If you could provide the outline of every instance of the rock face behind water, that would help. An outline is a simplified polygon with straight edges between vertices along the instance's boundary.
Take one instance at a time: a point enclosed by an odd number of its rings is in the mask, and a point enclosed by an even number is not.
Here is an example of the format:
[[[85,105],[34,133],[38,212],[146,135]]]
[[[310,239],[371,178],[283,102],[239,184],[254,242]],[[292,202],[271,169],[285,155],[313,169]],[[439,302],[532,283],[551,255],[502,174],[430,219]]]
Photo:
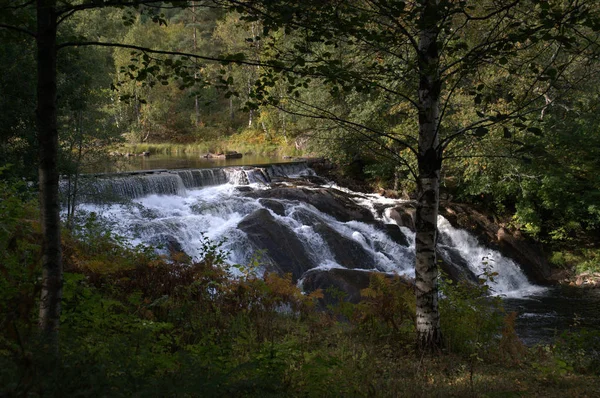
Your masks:
[[[293,200],[310,204],[322,212],[330,215],[340,221],[344,222],[353,221],[373,221],[374,218],[370,211],[356,204],[348,197],[349,195],[339,190],[331,188],[321,188],[311,189],[303,187],[277,187],[271,189],[256,191],[247,193],[246,196],[256,198],[269,198],[276,199]]]
[[[539,284],[553,283],[551,269],[548,263],[547,258],[541,246],[519,234],[515,234],[500,226],[491,218],[467,206],[453,203],[445,203],[440,206],[440,215],[444,216],[454,227],[465,229],[474,234],[482,244],[498,251],[504,256],[512,259],[518,263],[527,277],[532,281]]]
[[[446,273],[451,280],[457,282],[467,282],[477,284],[478,282],[478,277],[469,268],[467,261],[455,250],[446,246],[438,244],[436,251],[440,267],[444,273]]]
[[[265,264],[269,270],[277,272],[281,274],[291,273],[294,281],[298,280],[303,274],[313,266],[312,262],[302,243],[291,229],[277,222],[271,213],[266,209],[260,209],[247,216],[238,224],[238,228],[246,233],[249,240],[257,249],[265,251],[261,258],[261,263]]]

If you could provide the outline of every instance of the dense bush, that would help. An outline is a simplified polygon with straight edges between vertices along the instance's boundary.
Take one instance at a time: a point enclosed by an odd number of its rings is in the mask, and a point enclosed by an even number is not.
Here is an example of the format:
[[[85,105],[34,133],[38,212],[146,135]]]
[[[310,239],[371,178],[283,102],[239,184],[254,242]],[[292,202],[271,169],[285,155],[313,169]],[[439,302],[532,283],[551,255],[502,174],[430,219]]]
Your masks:
[[[565,363],[565,373],[556,373],[559,380],[579,380],[592,390],[598,382],[582,378],[597,371],[597,343],[587,346],[587,335],[565,337],[554,347],[547,347],[546,355],[531,358],[514,333],[514,316],[504,319],[498,303],[487,296],[485,286],[445,285],[440,303],[447,349],[430,357],[420,357],[414,345],[414,287],[400,279],[375,275],[363,293],[363,301],[355,306],[343,301],[323,312],[314,305],[322,296],[320,290],[305,296],[290,278],[272,274],[260,275],[252,264],[239,267],[241,276],[233,278],[224,264],[220,244],[205,240],[205,260],[193,264],[187,256],[175,252],[167,259],[144,247],[128,248],[124,241],[101,225],[93,214],[86,217],[74,231],[65,231],[63,242],[65,269],[63,303],[58,356],[48,355],[37,338],[36,315],[40,278],[37,213],[22,185],[0,181],[0,257],[0,394],[11,396],[301,396],[305,397],[374,396],[458,396],[527,391],[550,393],[555,386],[546,384],[547,374],[555,374],[556,363]],[[513,367],[527,360],[537,367]]]

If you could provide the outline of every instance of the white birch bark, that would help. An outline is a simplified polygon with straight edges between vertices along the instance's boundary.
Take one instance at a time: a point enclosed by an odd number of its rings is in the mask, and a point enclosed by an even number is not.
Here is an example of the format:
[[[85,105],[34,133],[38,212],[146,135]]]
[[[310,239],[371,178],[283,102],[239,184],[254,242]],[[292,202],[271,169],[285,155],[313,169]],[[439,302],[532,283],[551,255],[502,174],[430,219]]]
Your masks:
[[[439,138],[440,96],[441,84],[439,74],[439,58],[437,45],[438,27],[437,0],[423,0],[424,7],[421,16],[421,28],[418,45],[418,62],[420,78],[418,96],[419,111],[418,184],[419,192],[416,216],[416,264],[415,268],[416,286],[416,326],[419,348],[427,350],[439,349],[442,344],[438,303],[438,272],[436,260],[437,221],[439,198],[439,183],[441,164],[441,152],[439,148]]]

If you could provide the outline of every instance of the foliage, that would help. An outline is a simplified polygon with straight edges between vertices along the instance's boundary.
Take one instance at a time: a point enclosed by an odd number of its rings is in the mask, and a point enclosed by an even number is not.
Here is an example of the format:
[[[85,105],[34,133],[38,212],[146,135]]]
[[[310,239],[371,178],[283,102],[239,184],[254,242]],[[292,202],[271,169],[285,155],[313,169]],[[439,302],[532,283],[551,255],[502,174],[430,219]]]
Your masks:
[[[0,179],[0,329],[4,332],[0,336],[0,352],[6,354],[8,350],[19,350],[20,336],[23,328],[30,332],[35,325],[32,321],[37,302],[38,288],[37,281],[40,276],[40,229],[37,221],[38,213],[32,194],[22,181]],[[0,178],[6,169],[0,168]]]
[[[596,375],[600,375],[600,331],[592,329],[585,328],[578,328],[573,331],[565,331],[556,339],[553,349],[553,353],[556,361],[562,361],[564,367],[571,372],[575,371],[579,373],[588,373]],[[573,325],[576,327],[580,325]]]
[[[486,283],[493,279],[494,274],[485,272],[479,279],[479,285],[475,286],[467,282],[460,282],[455,284],[448,278],[443,278],[440,289],[443,297],[440,301],[440,311],[442,315],[442,328],[448,349],[454,352],[467,355],[480,355],[484,352],[488,352],[498,347],[502,327],[505,323],[504,314],[500,297],[490,296],[490,288]]]
[[[360,333],[368,337],[379,339],[382,338],[387,339],[403,348],[413,344],[415,333],[414,327],[415,321],[415,297],[412,285],[397,277],[391,278],[381,274],[372,274],[369,287],[361,291],[362,300],[356,307],[354,318],[358,323]]]
[[[516,367],[496,358],[495,353],[500,348],[498,310],[484,295],[484,287],[446,286],[442,306],[445,316],[444,330],[450,343],[444,355],[428,358],[414,357],[413,287],[400,279],[374,275],[361,303],[344,305],[347,321],[317,309],[315,302],[323,295],[318,291],[306,296],[291,281],[290,276],[260,275],[254,265],[240,266],[235,279],[223,264],[220,244],[206,240],[204,261],[190,264],[188,257],[173,253],[166,259],[145,248],[127,248],[122,239],[112,234],[93,215],[83,216],[80,226],[62,238],[66,266],[60,339],[60,356],[53,363],[38,347],[35,316],[39,271],[36,221],[26,222],[37,214],[22,183],[1,182],[0,228],[2,264],[0,351],[0,390],[1,394],[59,396],[86,395],[135,396],[224,396],[425,396],[489,394],[510,391],[552,393],[554,387],[545,382],[550,359],[534,358],[539,367]],[[591,392],[598,384],[579,375],[597,372],[589,349],[595,348],[572,334],[556,345],[556,356],[574,369],[552,377],[566,384],[575,377],[567,392],[586,384]]]

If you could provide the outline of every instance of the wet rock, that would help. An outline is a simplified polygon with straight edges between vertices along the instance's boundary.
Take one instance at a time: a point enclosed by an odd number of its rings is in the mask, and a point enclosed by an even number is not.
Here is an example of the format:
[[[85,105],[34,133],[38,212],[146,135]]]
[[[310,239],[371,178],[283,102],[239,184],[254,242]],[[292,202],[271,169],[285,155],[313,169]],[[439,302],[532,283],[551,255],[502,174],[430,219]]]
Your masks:
[[[253,190],[253,188],[249,186],[236,186],[235,189],[236,191],[241,193],[252,192]]]
[[[324,220],[315,213],[306,208],[300,207],[294,207],[290,214],[289,214],[292,218],[296,220],[302,224],[308,226],[312,226],[324,222]]]
[[[467,282],[477,284],[478,282],[478,277],[470,269],[466,260],[455,250],[450,247],[442,245],[438,245],[437,250],[437,256],[440,261],[439,266],[448,276],[453,282]]]
[[[311,189],[299,187],[280,187],[282,186],[266,190],[254,191],[247,194],[247,196],[257,198],[268,198],[277,199],[294,200],[310,204],[322,212],[326,213],[343,222],[347,222],[352,220],[361,221],[372,221],[374,218],[370,211],[358,205],[350,199],[350,195],[336,189],[330,188],[323,188]]]
[[[382,224],[382,228],[386,233],[389,238],[396,243],[402,246],[406,247],[410,246],[410,242],[406,236],[401,230],[399,226],[395,224]]]
[[[166,255],[172,256],[176,254],[184,254],[186,258],[191,259],[185,252],[181,244],[178,239],[171,235],[167,234],[162,234],[154,237],[149,241],[149,244],[156,247],[159,253]]]
[[[346,268],[355,269],[353,268],[370,269],[374,269],[376,265],[375,261],[371,255],[359,243],[352,239],[345,237],[326,224],[319,223],[313,226],[313,230],[320,235],[327,245],[334,257],[336,262]]]
[[[330,304],[335,304],[341,300],[353,303],[358,303],[361,299],[361,291],[369,286],[371,277],[376,271],[369,271],[334,268],[335,269],[324,270],[316,269],[308,271],[302,278],[302,287],[304,291],[308,293],[318,289],[323,290],[324,298],[320,300],[321,307],[325,307]],[[412,281],[410,281],[406,278],[397,276],[392,274],[383,274],[390,278],[398,277],[408,285],[412,285]]]
[[[290,272],[295,282],[301,275],[313,266],[308,254],[305,249],[302,243],[291,229],[279,223],[275,219],[267,209],[260,209],[247,216],[238,224],[238,228],[247,234],[248,239],[256,249],[265,251],[261,258],[261,262],[266,265],[269,270],[277,272],[282,275]]]
[[[285,207],[282,203],[272,199],[262,198],[257,201],[262,205],[262,206],[272,211],[276,214],[280,216],[285,216]]]
[[[310,176],[303,176],[302,179],[312,184],[319,185],[325,185],[330,183],[327,179],[319,176],[314,176],[308,175]]]
[[[415,231],[415,223],[416,211],[415,204],[411,202],[406,202],[400,204],[396,206],[390,211],[389,216],[395,221],[398,226],[402,226],[407,228],[411,230],[411,231]]]
[[[233,159],[242,158],[243,156],[243,154],[236,151],[231,151],[224,154],[224,156],[225,159]]]

